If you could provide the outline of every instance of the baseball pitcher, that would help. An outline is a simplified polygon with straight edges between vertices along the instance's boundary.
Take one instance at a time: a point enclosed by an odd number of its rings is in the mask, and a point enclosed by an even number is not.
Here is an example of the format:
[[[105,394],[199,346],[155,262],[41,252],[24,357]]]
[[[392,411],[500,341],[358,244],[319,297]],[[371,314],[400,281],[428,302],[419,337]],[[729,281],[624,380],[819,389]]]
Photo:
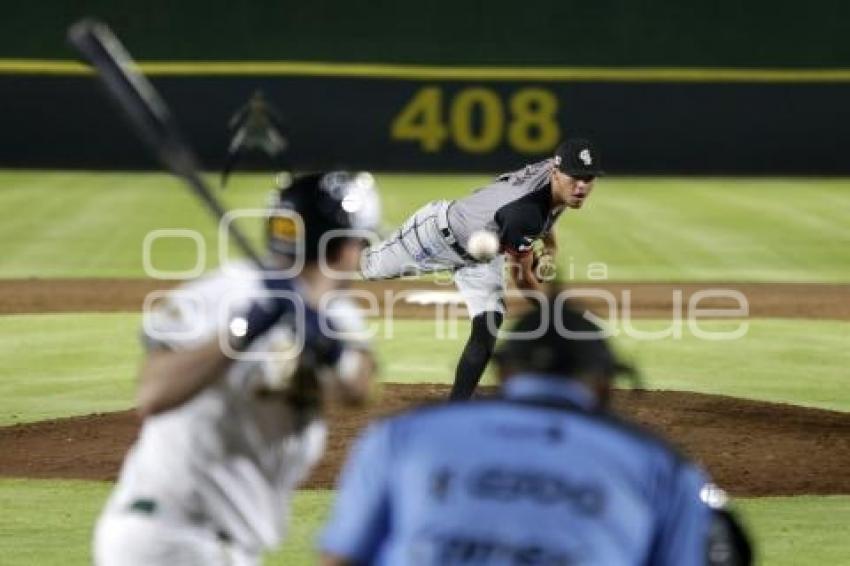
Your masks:
[[[541,291],[539,273],[540,262],[551,261],[557,248],[552,226],[567,208],[580,209],[594,188],[594,178],[602,174],[598,152],[588,140],[572,139],[561,144],[553,157],[501,175],[492,183],[463,198],[454,201],[440,200],[426,204],[405,221],[401,227],[384,242],[365,250],[360,270],[366,279],[382,279],[433,271],[452,270],[457,287],[467,306],[472,323],[470,336],[457,366],[451,399],[467,399],[472,395],[492,354],[498,329],[504,316],[505,271],[507,266],[520,290]],[[483,233],[498,237],[497,256],[487,259],[470,252],[469,242]],[[543,240],[543,252],[535,255],[532,245],[538,240]]]
[[[137,408],[144,420],[140,436],[127,455],[118,483],[97,524],[94,543],[95,562],[100,566],[259,565],[262,552],[279,544],[284,535],[289,496],[323,452],[325,429],[321,414],[321,400],[326,393],[354,401],[365,397],[374,369],[372,353],[362,333],[365,323],[357,307],[344,299],[325,301],[342,283],[319,267],[319,250],[324,247],[326,264],[337,272],[356,272],[363,244],[353,232],[322,243],[322,237],[331,231],[373,229],[379,221],[379,201],[370,175],[336,172],[303,177],[274,195],[267,226],[269,252],[266,269],[238,261],[166,295],[147,314],[142,336],[148,353],[140,371]],[[298,264],[298,256],[304,259],[303,268],[288,277],[280,273]]]

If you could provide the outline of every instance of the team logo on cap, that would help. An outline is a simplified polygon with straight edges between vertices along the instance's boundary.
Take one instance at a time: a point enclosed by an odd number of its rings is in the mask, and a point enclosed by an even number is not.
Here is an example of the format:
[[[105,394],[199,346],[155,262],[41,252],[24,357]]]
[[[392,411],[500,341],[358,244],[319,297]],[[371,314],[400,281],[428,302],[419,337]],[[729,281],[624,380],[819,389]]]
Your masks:
[[[585,148],[580,152],[578,156],[579,158],[585,166],[590,166],[592,163],[592,157],[590,153],[589,149]]]

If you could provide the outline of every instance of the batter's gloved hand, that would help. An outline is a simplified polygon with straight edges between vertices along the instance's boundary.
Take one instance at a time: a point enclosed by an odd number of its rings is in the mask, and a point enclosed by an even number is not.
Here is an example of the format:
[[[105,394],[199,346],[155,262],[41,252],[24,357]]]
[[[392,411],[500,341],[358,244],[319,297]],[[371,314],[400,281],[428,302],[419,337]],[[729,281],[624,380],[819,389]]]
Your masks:
[[[294,302],[294,297],[280,296],[281,293],[293,291],[291,279],[282,278],[267,274],[263,279],[264,287],[273,294],[266,297],[258,297],[244,314],[239,314],[232,318],[229,327],[231,347],[238,351],[245,350],[255,340],[275,325],[284,315],[296,313],[297,306]]]

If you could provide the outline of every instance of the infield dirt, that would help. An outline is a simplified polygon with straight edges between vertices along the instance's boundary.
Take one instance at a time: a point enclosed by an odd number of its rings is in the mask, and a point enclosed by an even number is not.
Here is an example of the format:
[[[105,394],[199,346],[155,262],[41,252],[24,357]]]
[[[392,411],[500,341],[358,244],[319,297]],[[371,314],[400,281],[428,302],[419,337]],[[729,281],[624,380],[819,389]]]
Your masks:
[[[641,393],[617,392],[614,405],[622,415],[672,440],[682,451],[702,462],[718,483],[737,495],[850,494],[850,414],[687,392],[654,391]],[[91,415],[0,428],[0,476],[110,480],[116,478],[122,458],[138,432],[139,423],[132,411]],[[634,318],[669,318],[675,290],[681,290],[685,303],[695,291],[710,288],[734,289],[744,294],[749,302],[749,316],[850,320],[850,285],[812,284],[626,283],[579,286],[605,290],[617,297],[630,290]],[[0,314],[62,312],[138,312],[147,292],[174,285],[163,281],[98,279],[38,280],[0,280]],[[371,420],[418,405],[442,401],[447,395],[446,385],[384,385],[380,401],[365,409],[331,409],[329,416],[330,431],[328,451],[305,487],[330,488],[354,436]],[[385,292],[449,290],[453,287],[415,280],[366,284],[380,299]],[[435,307],[399,301],[393,313],[396,317],[421,318],[433,316]],[[721,301],[707,301],[700,306],[718,308],[735,306]],[[589,302],[591,309],[602,308],[602,302]],[[511,310],[522,308],[519,301],[508,305]]]
[[[737,291],[747,299],[750,317],[814,318],[850,320],[850,284],[780,283],[726,283],[722,282],[688,283],[653,283],[647,282],[611,283],[571,284],[572,289],[591,289],[609,293],[621,305],[627,292],[633,318],[669,318],[673,310],[675,293],[680,291],[685,305],[695,292],[712,289]],[[145,296],[151,291],[172,288],[176,282],[142,279],[0,279],[0,314],[48,313],[55,312],[140,312]],[[435,307],[404,300],[414,292],[453,291],[455,286],[420,280],[395,280],[378,282],[355,283],[354,289],[366,289],[373,293],[383,309],[388,296],[394,301],[393,316],[406,318],[433,318]],[[738,304],[730,299],[708,298],[698,303],[701,308],[734,308]],[[597,311],[606,307],[604,300],[586,300],[589,307]],[[520,310],[525,303],[520,297],[509,301],[509,310]]]

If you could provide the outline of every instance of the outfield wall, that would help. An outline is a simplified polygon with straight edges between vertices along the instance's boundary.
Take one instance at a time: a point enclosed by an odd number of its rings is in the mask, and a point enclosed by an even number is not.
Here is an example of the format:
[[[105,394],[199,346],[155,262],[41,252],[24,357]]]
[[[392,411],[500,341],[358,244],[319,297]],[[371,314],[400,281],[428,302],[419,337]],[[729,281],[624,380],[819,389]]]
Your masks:
[[[291,142],[288,164],[300,169],[340,166],[412,171],[498,171],[550,154],[560,137],[579,134],[595,139],[605,155],[605,168],[612,173],[759,174],[850,174],[850,117],[845,107],[850,99],[850,71],[778,70],[444,67],[332,64],[257,63],[171,63],[143,66],[168,101],[208,169],[219,168],[229,141],[228,120],[256,89],[262,89],[285,118]],[[147,168],[157,166],[130,133],[85,67],[71,62],[0,61],[0,167]],[[259,159],[254,166],[273,166]]]
[[[611,173],[850,174],[845,148],[850,147],[850,118],[846,109],[850,77],[850,1],[812,0],[804,4],[782,0],[655,0],[651,2],[554,0],[374,1],[202,0],[54,0],[9,4],[0,23],[0,167],[148,168],[155,165],[115,116],[64,40],[67,25],[86,15],[108,21],[138,60],[154,63],[148,67],[208,168],[219,168],[228,143],[227,119],[257,89],[262,88],[286,117],[292,140],[288,163],[300,169],[345,165],[386,170],[492,172],[549,154],[559,136],[580,134],[594,137],[605,152]],[[273,166],[260,158],[252,166]]]

